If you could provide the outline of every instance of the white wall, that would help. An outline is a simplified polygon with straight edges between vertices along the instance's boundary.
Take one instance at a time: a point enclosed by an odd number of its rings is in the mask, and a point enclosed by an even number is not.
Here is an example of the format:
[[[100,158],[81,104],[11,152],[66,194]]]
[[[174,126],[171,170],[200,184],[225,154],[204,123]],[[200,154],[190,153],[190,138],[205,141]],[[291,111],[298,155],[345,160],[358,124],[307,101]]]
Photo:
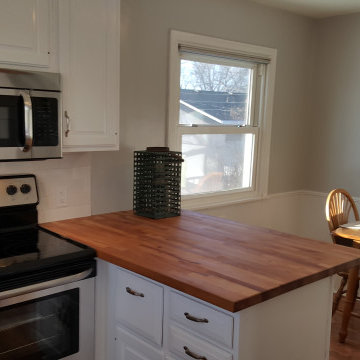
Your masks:
[[[233,0],[121,0],[121,110],[120,137],[121,149],[119,153],[98,153],[93,155],[92,170],[92,212],[97,213],[128,209],[132,208],[133,151],[144,149],[148,146],[163,146],[165,142],[167,103],[169,36],[170,29],[196,33],[242,42],[278,48],[278,55],[271,152],[269,186],[270,193],[276,193],[302,189],[304,182],[303,170],[306,164],[305,148],[308,139],[306,122],[308,118],[307,100],[311,79],[308,75],[312,68],[312,39],[314,27],[313,20],[245,1]]]
[[[313,99],[312,105],[313,113],[308,131],[309,138],[311,145],[308,149],[308,164],[305,177],[305,189],[327,192],[334,187],[342,187],[346,189],[354,196],[360,196],[360,142],[359,138],[360,130],[360,43],[359,39],[360,29],[360,13],[355,15],[341,16],[318,21],[316,25],[315,41],[316,53]]]
[[[280,193],[268,196],[266,199],[258,201],[200,210],[201,213],[224,218],[248,224],[269,228],[283,232],[327,242],[331,242],[331,238],[329,234],[328,227],[325,217],[325,205],[327,194],[308,191],[293,191],[295,192]]]

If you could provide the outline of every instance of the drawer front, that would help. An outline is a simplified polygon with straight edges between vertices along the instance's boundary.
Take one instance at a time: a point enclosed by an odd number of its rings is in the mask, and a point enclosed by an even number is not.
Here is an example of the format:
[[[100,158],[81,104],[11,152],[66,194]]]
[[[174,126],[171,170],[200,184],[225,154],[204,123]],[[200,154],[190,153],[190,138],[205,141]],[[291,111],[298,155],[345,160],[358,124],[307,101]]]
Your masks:
[[[170,318],[197,333],[227,347],[232,348],[233,344],[233,317],[209,307],[205,305],[171,291],[170,298]]]
[[[185,332],[179,328],[174,326],[170,326],[169,333],[169,348],[171,352],[181,359],[188,360],[198,359],[203,360],[232,360],[233,358],[232,354],[218,348]]]
[[[154,348],[148,344],[131,334],[117,326],[116,331],[116,360],[158,360],[163,359],[162,352]]]
[[[163,308],[163,288],[151,282],[121,270],[117,270],[116,311],[116,320],[132,330],[159,345],[162,345],[162,330]]]

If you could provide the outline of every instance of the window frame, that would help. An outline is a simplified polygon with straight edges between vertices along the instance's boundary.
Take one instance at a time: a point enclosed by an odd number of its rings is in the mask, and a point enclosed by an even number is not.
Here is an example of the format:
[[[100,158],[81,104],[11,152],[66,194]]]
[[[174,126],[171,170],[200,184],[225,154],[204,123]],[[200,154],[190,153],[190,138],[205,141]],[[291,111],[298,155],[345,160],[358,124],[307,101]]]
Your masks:
[[[251,133],[255,134],[253,158],[253,179],[251,188],[228,190],[211,193],[182,195],[182,207],[188,209],[197,209],[228,205],[234,203],[260,199],[267,196],[270,153],[271,129],[275,80],[277,50],[270,48],[200,35],[171,30],[170,37],[169,75],[167,133],[166,143],[172,150],[181,151],[182,147],[181,136],[185,134],[232,134]],[[180,63],[182,58],[179,51],[180,46],[187,46],[204,51],[234,54],[247,59],[266,59],[269,63],[258,67],[258,72],[254,76],[254,81],[264,82],[255,86],[257,93],[255,98],[256,104],[252,101],[253,120],[252,124],[240,127],[227,125],[223,126],[185,126],[179,124],[180,76]]]

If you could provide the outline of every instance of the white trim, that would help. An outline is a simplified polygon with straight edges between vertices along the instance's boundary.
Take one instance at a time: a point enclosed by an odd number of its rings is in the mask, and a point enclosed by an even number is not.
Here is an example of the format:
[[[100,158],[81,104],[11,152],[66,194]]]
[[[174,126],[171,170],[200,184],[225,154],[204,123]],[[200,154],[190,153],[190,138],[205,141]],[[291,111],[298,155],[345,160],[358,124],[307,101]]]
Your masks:
[[[185,209],[198,209],[211,207],[264,198],[267,194],[269,170],[272,116],[275,82],[277,49],[275,49],[200,35],[171,30],[170,37],[169,74],[168,109],[167,134],[166,143],[172,150],[181,151],[181,133],[196,133],[201,131],[197,128],[187,128],[179,125],[174,119],[178,119],[180,91],[178,85],[180,77],[180,64],[179,45],[190,46],[201,49],[236,53],[243,56],[265,59],[269,60],[264,74],[263,66],[254,74],[257,78],[253,81],[262,84],[263,92],[260,96],[260,112],[254,121],[258,124],[258,134],[254,148],[254,171],[253,188],[249,191],[229,191],[221,193],[190,196],[183,196],[182,204]],[[249,127],[237,128],[242,132],[252,132]],[[212,132],[223,132],[219,129],[212,129]],[[201,130],[202,134],[205,130],[202,126]]]
[[[302,196],[310,196],[314,197],[327,198],[329,192],[321,192],[303,189],[299,190],[292,191],[279,193],[270,194],[264,198],[269,199],[283,197]],[[359,201],[360,203],[360,197],[353,197],[354,201]]]
[[[182,208],[189,210],[197,210],[213,208],[226,206],[235,204],[239,203],[243,203],[262,200],[263,198],[258,196],[254,193],[245,192],[247,196],[244,196],[241,191],[237,191],[237,193],[230,191],[224,191],[225,194],[220,193],[208,194],[191,195],[187,198],[182,200]]]
[[[299,195],[313,196],[318,197],[327,197],[328,193],[319,192],[307,190],[298,190]]]
[[[216,126],[200,125],[198,126],[177,126],[181,128],[181,135],[190,134],[253,134],[257,135],[259,131],[259,128],[250,126],[243,126],[239,127],[231,125],[221,126]]]
[[[297,194],[303,196],[319,197],[324,199],[325,201],[326,197],[327,199],[328,193],[312,191],[310,190],[300,190],[296,191]],[[355,203],[360,203],[360,197],[352,197]]]
[[[308,192],[305,190],[294,190],[296,191],[291,191],[279,193],[270,194],[263,198],[265,199],[269,199],[282,198],[286,197],[286,198],[298,196],[304,195]]]
[[[226,199],[224,195],[221,194],[217,200],[218,194],[208,195],[204,196],[204,200],[196,199],[201,196],[201,195],[188,199],[183,202],[183,208],[189,210],[201,210],[206,209],[226,206],[230,205],[247,203],[252,202],[264,200],[264,201],[268,200],[284,198],[290,198],[303,196],[307,196],[318,197],[324,199],[327,197],[327,193],[318,192],[306,190],[297,190],[291,191],[271,194],[261,197],[257,196],[241,197],[236,197],[233,191],[231,194],[227,194],[232,199]],[[360,197],[353,198],[355,202],[360,202]]]

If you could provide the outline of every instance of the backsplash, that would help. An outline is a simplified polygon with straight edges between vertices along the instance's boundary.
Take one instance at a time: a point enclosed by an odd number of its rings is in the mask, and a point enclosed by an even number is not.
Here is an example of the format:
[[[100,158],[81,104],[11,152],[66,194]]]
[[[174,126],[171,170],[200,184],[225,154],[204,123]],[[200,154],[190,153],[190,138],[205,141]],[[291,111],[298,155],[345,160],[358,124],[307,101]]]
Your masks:
[[[75,154],[65,154],[63,159],[23,162],[6,162],[0,163],[0,175],[28,173],[35,174],[37,179],[40,202],[38,207],[39,219],[39,223],[76,217],[87,216],[91,214],[91,153],[77,153]]]

